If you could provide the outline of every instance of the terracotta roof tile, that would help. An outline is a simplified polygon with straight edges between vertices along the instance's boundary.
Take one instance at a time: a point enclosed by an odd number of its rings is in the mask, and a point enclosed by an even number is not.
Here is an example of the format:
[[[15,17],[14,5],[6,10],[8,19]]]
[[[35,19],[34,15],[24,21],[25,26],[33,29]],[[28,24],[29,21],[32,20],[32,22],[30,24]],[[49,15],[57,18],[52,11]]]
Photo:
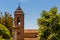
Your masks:
[[[38,38],[24,38],[24,40],[38,40]]]
[[[36,29],[27,29],[29,30],[24,30],[24,33],[38,33],[38,30]]]

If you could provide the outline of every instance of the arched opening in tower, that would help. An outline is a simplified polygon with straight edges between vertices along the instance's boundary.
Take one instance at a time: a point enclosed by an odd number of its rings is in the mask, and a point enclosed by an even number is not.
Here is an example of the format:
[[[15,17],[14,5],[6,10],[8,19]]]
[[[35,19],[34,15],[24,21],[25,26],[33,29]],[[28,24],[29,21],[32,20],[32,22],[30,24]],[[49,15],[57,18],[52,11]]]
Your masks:
[[[20,25],[20,17],[18,17],[17,20],[17,25]]]

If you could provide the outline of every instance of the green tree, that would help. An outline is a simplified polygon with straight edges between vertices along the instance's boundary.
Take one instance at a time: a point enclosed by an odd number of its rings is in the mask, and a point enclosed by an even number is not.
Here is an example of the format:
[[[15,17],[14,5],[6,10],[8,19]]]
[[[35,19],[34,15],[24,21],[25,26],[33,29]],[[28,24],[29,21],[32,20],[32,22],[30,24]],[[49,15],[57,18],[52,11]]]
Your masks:
[[[4,38],[5,39],[10,39],[11,38],[10,31],[4,26],[0,24],[0,37]]]
[[[5,22],[4,26],[5,25],[8,29],[9,30],[11,35],[12,35],[12,31],[13,23],[13,19],[9,13],[5,12],[5,17],[4,15]]]
[[[47,11],[43,10],[41,14],[41,15],[40,19],[39,17],[37,21],[39,26],[39,32],[38,36],[39,40],[60,40],[60,13],[58,13],[58,11],[56,7],[51,8],[49,11]]]
[[[3,13],[6,14],[2,16],[1,19],[1,24],[7,27],[10,32],[10,33],[12,37],[12,32],[13,22],[13,18],[10,16],[12,15],[7,12]]]

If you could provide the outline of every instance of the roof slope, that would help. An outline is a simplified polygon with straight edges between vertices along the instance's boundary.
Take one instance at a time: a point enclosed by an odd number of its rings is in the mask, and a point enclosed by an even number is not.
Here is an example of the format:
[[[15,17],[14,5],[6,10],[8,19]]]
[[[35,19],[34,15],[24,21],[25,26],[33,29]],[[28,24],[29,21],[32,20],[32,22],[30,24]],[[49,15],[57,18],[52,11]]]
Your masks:
[[[38,33],[38,29],[26,29],[25,28],[24,33]]]

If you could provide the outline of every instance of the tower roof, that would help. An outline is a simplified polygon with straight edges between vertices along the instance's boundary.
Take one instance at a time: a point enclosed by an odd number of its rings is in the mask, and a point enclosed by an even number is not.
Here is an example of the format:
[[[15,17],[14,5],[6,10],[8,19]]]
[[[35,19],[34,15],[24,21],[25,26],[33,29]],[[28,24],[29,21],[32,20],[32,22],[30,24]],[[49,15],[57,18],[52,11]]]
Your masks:
[[[23,12],[20,6],[20,4],[17,9],[16,9],[14,13],[19,13]]]
[[[17,6],[19,7],[15,10],[21,10],[20,6]]]

